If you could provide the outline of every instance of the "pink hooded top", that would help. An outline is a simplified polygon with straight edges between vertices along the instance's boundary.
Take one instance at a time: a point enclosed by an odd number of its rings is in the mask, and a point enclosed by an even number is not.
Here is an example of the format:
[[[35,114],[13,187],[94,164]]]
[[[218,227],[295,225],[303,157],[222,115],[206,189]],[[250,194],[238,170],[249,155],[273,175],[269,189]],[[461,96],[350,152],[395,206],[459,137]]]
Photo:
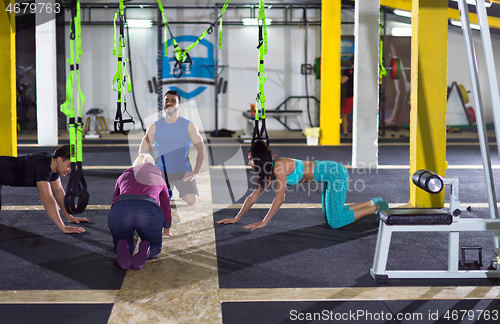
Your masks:
[[[148,196],[152,197],[160,207],[163,213],[164,220],[169,224],[171,221],[170,201],[168,192],[168,188],[162,176],[161,172],[157,167],[150,163],[145,163],[138,166],[130,168],[124,171],[122,175],[117,179],[113,196],[113,205],[122,194],[130,194]]]

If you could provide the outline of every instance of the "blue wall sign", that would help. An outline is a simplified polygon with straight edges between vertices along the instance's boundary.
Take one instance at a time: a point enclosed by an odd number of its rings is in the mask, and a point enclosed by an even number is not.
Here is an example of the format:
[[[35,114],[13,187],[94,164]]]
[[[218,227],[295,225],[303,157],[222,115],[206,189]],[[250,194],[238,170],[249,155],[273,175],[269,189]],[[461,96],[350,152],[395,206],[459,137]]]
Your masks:
[[[175,78],[173,72],[173,68],[175,64],[175,60],[173,57],[172,39],[167,40],[167,46],[172,49],[172,53],[168,53],[168,58],[165,54],[165,50],[163,46],[163,59],[162,63],[163,67],[163,84],[169,84],[170,89],[178,91],[181,97],[187,99],[193,98],[204,92],[208,86],[205,85],[214,85],[214,48],[212,43],[206,39],[202,39],[196,46],[206,46],[207,57],[193,57],[190,53],[193,64],[189,71],[184,70],[180,78]],[[187,35],[175,37],[178,44],[185,42],[191,44],[198,40],[199,36]],[[192,84],[204,84],[197,87],[193,90],[189,91],[188,88],[192,88]],[[187,86],[182,86],[181,84],[185,84]]]
[[[341,59],[346,61],[350,59],[354,54],[354,43],[352,40],[348,39],[342,39],[341,42]]]

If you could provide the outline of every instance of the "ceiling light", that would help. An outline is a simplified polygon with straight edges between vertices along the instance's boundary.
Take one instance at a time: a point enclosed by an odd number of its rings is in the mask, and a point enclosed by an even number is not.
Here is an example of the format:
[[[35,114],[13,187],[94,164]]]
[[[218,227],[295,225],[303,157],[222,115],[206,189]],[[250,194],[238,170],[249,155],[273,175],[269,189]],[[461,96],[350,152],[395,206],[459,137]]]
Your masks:
[[[476,5],[476,0],[466,0],[466,3],[472,5]],[[490,6],[491,8],[492,3],[487,1],[487,0],[485,2],[485,7],[489,8]],[[459,1],[457,0],[451,0],[457,2]]]
[[[393,13],[396,15],[404,17],[408,17],[411,18],[411,11],[399,10],[400,9],[395,9],[394,8]]]
[[[153,23],[152,20],[138,19],[128,19],[126,20],[128,27],[141,28],[147,28],[152,27]]]
[[[450,23],[455,26],[462,27],[462,25],[460,21],[459,20],[451,19],[450,18]],[[477,24],[472,24],[471,22],[470,27],[471,29],[480,30],[480,26]]]
[[[249,26],[255,26],[259,25],[259,19],[257,18],[243,18],[242,21],[243,25]],[[271,25],[272,21],[272,19],[266,18],[265,21],[266,21],[266,25]]]
[[[412,28],[410,27],[397,27],[395,28],[391,28],[391,34],[392,36],[401,37],[411,37],[412,35]]]

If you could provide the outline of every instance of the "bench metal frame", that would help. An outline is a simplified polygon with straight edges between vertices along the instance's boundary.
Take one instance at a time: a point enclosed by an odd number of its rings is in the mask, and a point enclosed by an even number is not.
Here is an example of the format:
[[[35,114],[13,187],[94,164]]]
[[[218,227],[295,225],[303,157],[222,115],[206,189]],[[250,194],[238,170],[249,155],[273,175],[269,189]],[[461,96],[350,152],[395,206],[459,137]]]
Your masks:
[[[453,222],[449,225],[388,225],[384,222],[380,220],[376,248],[372,267],[369,273],[376,282],[387,282],[388,279],[405,279],[464,278],[500,278],[500,268],[497,262],[493,262],[494,270],[459,270],[459,258],[460,254],[459,237],[459,233],[463,231],[494,231],[496,237],[500,234],[500,219],[494,219],[472,218],[462,219],[459,215],[453,217]],[[448,253],[448,270],[386,270],[391,240],[393,232],[449,232]],[[459,192],[459,182],[458,178],[443,178],[444,185],[450,185],[450,213],[460,209]]]
[[[500,221],[498,212],[487,136],[478,74],[478,70],[472,32],[470,26],[469,11],[465,0],[459,0],[458,4],[466,49],[472,90],[471,90],[476,113],[478,134],[485,175],[490,215],[490,219],[462,219],[458,216],[454,216],[452,224],[448,225],[390,225],[380,222],[373,267],[369,270],[371,275],[377,282],[391,278],[500,278],[499,256],[500,236]],[[440,231],[449,232],[448,270],[431,270],[387,271],[386,267],[392,233],[397,231],[406,232],[435,232]],[[493,261],[492,266],[493,270],[458,270],[459,242],[459,231],[492,231],[494,238],[494,248],[497,255],[497,260]],[[489,93],[491,97],[495,129],[500,129],[500,97],[487,14],[485,6],[485,0],[476,0],[476,9],[479,24],[484,56],[489,84]],[[448,179],[446,184],[451,185],[452,189],[450,208],[451,214],[459,207],[458,194],[458,179]],[[496,132],[498,154],[500,154],[500,132]]]
[[[284,117],[293,118],[296,123],[300,128],[295,130],[302,130],[304,127],[304,123],[302,118],[303,110],[271,110],[267,111],[266,109],[266,117],[273,117],[281,123],[289,130],[293,130],[279,119],[279,117]],[[239,137],[245,139],[251,139],[255,121],[255,117],[250,114],[250,112],[243,112],[242,115],[246,118],[247,122],[246,124],[245,133]]]

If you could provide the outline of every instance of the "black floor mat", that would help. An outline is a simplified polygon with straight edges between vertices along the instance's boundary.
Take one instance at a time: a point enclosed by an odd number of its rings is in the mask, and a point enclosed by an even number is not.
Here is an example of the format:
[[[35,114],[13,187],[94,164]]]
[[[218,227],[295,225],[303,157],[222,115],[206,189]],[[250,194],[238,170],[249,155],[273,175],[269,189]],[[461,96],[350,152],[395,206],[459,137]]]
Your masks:
[[[265,215],[267,209],[253,209],[237,223],[228,225],[215,224],[216,242],[220,288],[298,288],[321,287],[367,287],[384,286],[374,282],[368,271],[372,267],[378,229],[374,215],[370,215],[340,229],[332,229],[324,222],[321,209],[281,209],[265,227],[251,231],[243,228],[244,225],[261,221]],[[448,233],[422,232],[418,233],[394,233],[389,255],[388,270],[426,269],[439,270],[447,268]],[[389,285],[402,286],[455,286],[465,285],[488,286],[498,284],[498,279],[424,279],[409,279],[405,280],[390,280]],[[491,232],[470,232],[461,234],[460,244],[468,246],[483,245],[483,260],[486,269],[494,257],[493,238]],[[214,213],[215,221],[236,216],[238,210],[225,209]],[[486,217],[488,211],[484,209],[477,215]]]
[[[0,304],[0,322],[3,324],[31,324],[35,323],[40,324],[87,324],[91,323],[96,324],[107,324],[112,310],[113,304],[16,304]]]
[[[83,214],[93,222],[77,225],[86,229],[86,233],[78,234],[63,234],[51,221],[44,210],[38,211],[5,211],[1,212],[0,225],[0,271],[2,275],[0,279],[0,290],[35,290],[120,289],[126,272],[115,265],[115,254],[112,249],[113,246],[107,223],[107,210],[88,210]]]
[[[470,299],[466,300],[424,300],[408,301],[404,300],[386,301],[329,301],[307,302],[226,302],[222,304],[223,324],[268,324],[305,323],[395,323],[405,324],[458,323],[495,323],[500,317],[499,311],[500,305],[500,300],[483,300]]]

